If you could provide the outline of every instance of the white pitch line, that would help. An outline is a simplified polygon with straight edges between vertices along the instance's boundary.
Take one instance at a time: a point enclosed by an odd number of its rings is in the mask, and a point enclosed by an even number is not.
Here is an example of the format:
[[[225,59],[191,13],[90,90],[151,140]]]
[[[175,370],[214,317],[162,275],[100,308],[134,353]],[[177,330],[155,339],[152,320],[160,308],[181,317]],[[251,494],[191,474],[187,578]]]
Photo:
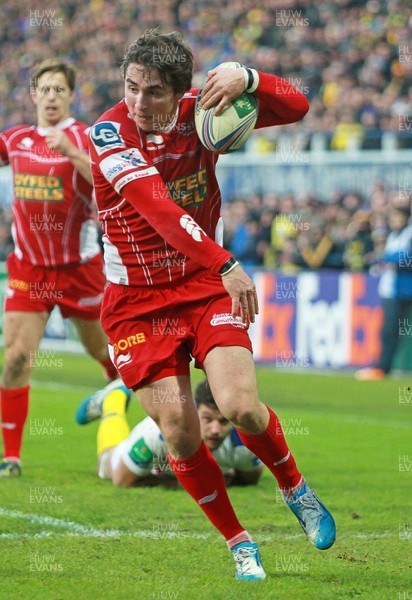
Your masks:
[[[182,532],[156,532],[149,530],[145,530],[133,532],[117,532],[115,536],[112,529],[106,532],[104,531],[98,534],[93,534],[70,532],[43,531],[39,533],[35,534],[24,533],[20,534],[16,533],[4,533],[0,534],[0,539],[10,539],[14,540],[19,539],[40,539],[53,537],[66,538],[80,537],[85,538],[94,538],[98,537],[99,539],[123,537],[127,537],[149,539],[167,540],[175,539],[173,540],[192,539],[207,539],[210,534],[190,534],[186,531]]]
[[[23,520],[33,524],[38,524],[55,528],[63,528],[69,530],[65,532],[45,531],[33,534],[29,533],[4,533],[0,534],[0,539],[40,539],[50,537],[76,537],[97,538],[134,537],[149,539],[155,539],[159,540],[172,539],[205,539],[209,538],[211,534],[205,533],[190,533],[186,531],[162,531],[155,528],[152,530],[144,530],[132,532],[126,532],[114,529],[104,530],[98,529],[80,524],[75,522],[48,516],[25,513],[0,507],[0,516],[8,518]],[[396,536],[395,532],[372,533],[356,533],[346,532],[338,536],[341,540],[346,538],[354,539],[377,540]],[[259,541],[264,542],[282,539],[292,539],[305,538],[304,534],[300,534],[273,535],[259,536]]]
[[[84,534],[68,532],[64,533],[60,533],[53,531],[45,531],[35,534],[24,533],[20,534],[16,533],[6,533],[0,534],[0,539],[10,540],[25,539],[41,539],[54,537],[67,538],[79,537],[86,538],[93,538],[98,537],[102,539],[106,539],[116,537],[130,537],[148,539],[168,540],[175,539],[181,540],[184,539],[207,539],[211,534],[190,534],[186,532],[165,532],[158,534],[149,530],[145,530],[134,532],[119,532],[114,536],[112,530],[106,532],[102,531],[100,534]],[[393,537],[397,534],[391,533],[376,534],[371,534],[342,534],[338,536],[338,541],[342,539],[381,540]],[[305,538],[304,534],[291,534],[282,536],[273,536],[257,537],[258,543]],[[412,540],[412,538],[407,538],[406,541]]]
[[[28,521],[33,524],[37,524],[61,528],[69,529],[72,535],[81,535],[89,537],[115,537],[122,534],[117,530],[101,530],[86,526],[70,521],[53,517],[33,514],[29,513],[29,514],[14,510],[10,510],[5,508],[0,507],[0,516]]]
[[[38,515],[0,507],[0,516],[14,519],[23,520],[33,524],[38,524],[55,528],[62,528],[70,530],[65,533],[60,533],[53,531],[48,531],[37,534],[0,534],[0,538],[9,539],[19,539],[19,537],[49,537],[53,535],[68,537],[78,536],[85,537],[111,538],[124,536],[139,537],[157,539],[172,539],[189,537],[192,539],[204,539],[209,534],[190,534],[185,531],[168,531],[164,532],[155,529],[151,530],[145,530],[134,532],[124,532],[116,529],[102,530],[80,524],[75,522],[48,516]]]
[[[23,539],[41,539],[47,537],[52,537],[54,534],[54,532],[40,532],[42,533],[34,534],[23,534],[11,533],[7,534],[7,533],[0,534],[0,539],[6,539],[4,540],[12,539],[10,540]],[[67,534],[63,534],[64,537],[67,537]]]

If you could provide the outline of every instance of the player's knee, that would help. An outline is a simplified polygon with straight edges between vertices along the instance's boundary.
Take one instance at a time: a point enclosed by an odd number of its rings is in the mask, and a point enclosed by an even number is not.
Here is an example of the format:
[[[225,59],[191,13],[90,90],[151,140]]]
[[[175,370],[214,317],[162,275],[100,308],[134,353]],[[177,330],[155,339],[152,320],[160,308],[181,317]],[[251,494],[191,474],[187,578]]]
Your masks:
[[[223,415],[236,426],[238,426],[247,430],[251,427],[254,427],[258,418],[257,411],[258,400],[254,398],[253,392],[246,392],[242,393],[240,390],[235,393],[231,392],[226,395],[222,400],[220,404],[220,409]]]
[[[178,423],[174,422],[170,422],[166,423],[162,423],[160,427],[163,436],[165,440],[167,445],[171,445],[176,446],[179,442],[188,436],[188,434],[190,438],[190,433],[184,430],[182,426]]]
[[[214,397],[217,405],[223,416],[235,424],[245,421],[249,421],[253,417],[258,401],[256,388],[247,381],[238,380],[227,385],[221,386]]]
[[[193,454],[197,449],[200,443],[200,433],[190,428],[181,427],[183,426],[178,423],[170,423],[162,429],[162,434],[170,453],[177,458],[185,457],[185,458]]]
[[[9,349],[6,352],[3,374],[4,385],[7,387],[15,381],[25,374],[30,372],[30,361],[27,352],[20,350]]]
[[[246,405],[248,406],[236,406],[231,409],[226,417],[230,421],[236,426],[241,428],[247,431],[248,430],[255,427],[257,422],[257,417],[255,408],[252,406]]]

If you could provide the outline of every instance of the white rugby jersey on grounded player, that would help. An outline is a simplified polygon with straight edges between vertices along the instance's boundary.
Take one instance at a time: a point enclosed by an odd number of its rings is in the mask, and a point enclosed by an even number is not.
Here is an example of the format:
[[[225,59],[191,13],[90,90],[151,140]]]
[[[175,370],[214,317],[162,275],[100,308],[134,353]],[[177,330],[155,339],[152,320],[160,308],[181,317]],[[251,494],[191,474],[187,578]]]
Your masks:
[[[121,458],[128,469],[137,475],[142,477],[151,473],[155,474],[164,473],[174,477],[167,460],[167,447],[160,430],[151,417],[145,417],[130,433],[127,439],[123,440],[115,449],[113,453],[113,464]],[[235,428],[232,428],[218,448],[211,451],[224,474],[228,474],[234,470],[245,472],[255,471],[262,465],[261,461],[243,444]]]

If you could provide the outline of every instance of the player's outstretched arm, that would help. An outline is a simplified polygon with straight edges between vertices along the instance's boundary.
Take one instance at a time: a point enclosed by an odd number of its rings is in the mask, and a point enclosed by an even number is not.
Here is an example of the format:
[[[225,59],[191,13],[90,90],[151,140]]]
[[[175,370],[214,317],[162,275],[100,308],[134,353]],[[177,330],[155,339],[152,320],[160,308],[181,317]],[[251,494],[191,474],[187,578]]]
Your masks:
[[[72,143],[66,134],[62,131],[56,128],[51,128],[46,137],[46,141],[50,149],[56,150],[65,156],[69,158],[75,168],[88,183],[93,184],[91,172],[90,158],[88,154],[80,149]]]
[[[217,274],[221,268],[231,257],[230,253],[210,238],[206,234],[188,213],[187,213],[169,197],[160,202],[153,197],[153,190],[166,185],[158,174],[132,181],[122,187],[122,194],[131,205],[135,207],[138,212],[164,239],[167,243],[180,252],[189,256],[200,264],[210,269]]]

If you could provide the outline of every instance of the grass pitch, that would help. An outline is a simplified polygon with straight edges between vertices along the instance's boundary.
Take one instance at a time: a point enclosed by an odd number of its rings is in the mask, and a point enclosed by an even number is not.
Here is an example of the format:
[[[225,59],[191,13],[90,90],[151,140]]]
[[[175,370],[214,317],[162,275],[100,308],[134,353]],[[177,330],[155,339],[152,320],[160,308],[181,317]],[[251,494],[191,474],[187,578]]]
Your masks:
[[[33,374],[32,398],[23,451],[23,478],[0,481],[0,598],[6,600],[129,600],[136,599],[219,600],[266,599],[288,600],[364,598],[370,600],[412,599],[412,525],[411,521],[412,455],[412,384],[407,378],[376,382],[355,382],[351,377],[288,373],[259,368],[258,379],[262,399],[277,411],[299,465],[309,483],[335,515],[339,539],[331,550],[320,553],[307,542],[296,520],[276,492],[273,478],[266,471],[258,487],[230,488],[230,496],[242,523],[259,543],[267,576],[265,582],[247,583],[234,581],[234,564],[223,540],[183,490],[147,489],[119,489],[95,477],[95,439],[97,423],[80,428],[73,420],[78,401],[102,385],[101,370],[89,358],[54,354],[54,361],[40,365]],[[128,414],[132,425],[144,415],[135,401]],[[202,378],[201,372],[194,372],[195,383]]]

